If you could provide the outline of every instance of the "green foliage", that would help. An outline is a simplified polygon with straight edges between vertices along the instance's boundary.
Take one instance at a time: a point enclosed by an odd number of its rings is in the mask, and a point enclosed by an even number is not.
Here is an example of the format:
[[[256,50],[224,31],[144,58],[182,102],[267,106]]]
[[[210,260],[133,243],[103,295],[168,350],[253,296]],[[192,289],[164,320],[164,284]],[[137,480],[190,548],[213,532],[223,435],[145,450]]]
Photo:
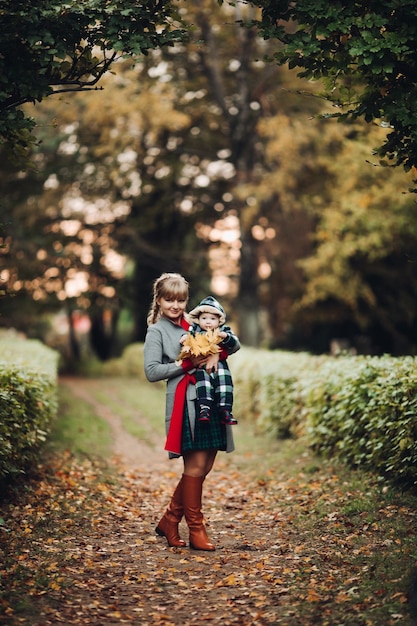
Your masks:
[[[46,440],[52,420],[56,415],[57,407],[57,354],[36,341],[27,341],[16,338],[0,338],[1,357],[0,366],[0,478],[9,477],[25,471],[36,459],[40,448]]]
[[[151,49],[171,44],[184,38],[184,31],[180,26],[172,3],[159,0],[153,0],[145,2],[126,0],[111,2],[100,0],[69,1],[64,3],[53,0],[40,0],[34,4],[29,0],[3,0],[0,6],[0,22],[2,33],[0,45],[0,139],[9,143],[16,157],[24,157],[33,138],[30,134],[35,122],[22,112],[21,105],[28,102],[39,102],[51,94],[71,91],[95,89],[103,74],[107,73],[115,62],[123,55],[145,55]]]
[[[417,406],[417,363],[415,358],[408,357],[399,359],[387,357],[357,357],[341,359],[335,367],[328,363],[321,371],[321,379],[313,385],[308,399],[310,432],[314,449],[327,455],[335,455],[352,465],[389,475],[408,484],[417,481],[417,428],[416,424]]]
[[[229,359],[235,384],[235,414],[257,422],[258,427],[279,437],[306,434],[314,450],[326,456],[332,456],[351,465],[385,475],[406,485],[414,484],[417,480],[417,361],[414,357],[396,358],[387,356],[379,357],[315,357],[311,355],[281,352],[251,351],[245,348]]]
[[[304,0],[292,3],[278,0],[254,0],[248,3],[262,8],[262,18],[256,23],[265,39],[277,39],[279,43],[273,56],[277,62],[299,70],[299,77],[324,80],[326,86],[323,97],[333,102],[340,110],[329,114],[342,120],[363,118],[368,122],[375,121],[384,123],[390,130],[384,143],[376,150],[380,157],[395,165],[402,165],[408,170],[417,165],[417,131],[415,123],[416,107],[416,67],[415,44],[417,37],[417,6],[413,3],[399,3],[395,0],[357,2],[353,0],[332,2]]]

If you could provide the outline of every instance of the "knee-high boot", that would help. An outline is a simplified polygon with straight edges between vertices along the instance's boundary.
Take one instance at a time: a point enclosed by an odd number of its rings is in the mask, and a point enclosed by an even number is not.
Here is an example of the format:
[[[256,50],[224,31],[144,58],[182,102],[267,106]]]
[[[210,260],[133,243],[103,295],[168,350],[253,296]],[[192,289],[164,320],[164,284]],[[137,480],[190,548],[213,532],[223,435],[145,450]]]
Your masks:
[[[173,494],[170,502],[163,516],[155,529],[156,533],[160,536],[164,536],[167,540],[169,547],[185,547],[186,543],[179,537],[178,526],[183,516],[184,512],[183,501],[182,497],[183,493],[182,477]]]
[[[196,477],[183,474],[182,481],[184,514],[189,528],[189,540],[191,548],[196,550],[215,551],[215,546],[209,540],[204,526],[203,517],[201,510],[202,496],[202,487],[205,477]]]

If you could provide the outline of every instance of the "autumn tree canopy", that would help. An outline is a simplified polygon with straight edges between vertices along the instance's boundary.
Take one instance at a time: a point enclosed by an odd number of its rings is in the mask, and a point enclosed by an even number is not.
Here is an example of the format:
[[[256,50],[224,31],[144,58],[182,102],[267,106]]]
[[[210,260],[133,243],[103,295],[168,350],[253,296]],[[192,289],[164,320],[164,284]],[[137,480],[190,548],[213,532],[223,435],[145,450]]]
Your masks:
[[[298,68],[300,77],[324,80],[325,89],[322,95],[334,104],[335,110],[330,114],[342,120],[350,120],[360,118],[383,125],[390,129],[384,142],[375,150],[383,163],[405,166],[406,171],[417,165],[417,128],[416,124],[417,90],[417,6],[415,2],[399,2],[395,0],[367,0],[360,2],[349,0],[330,2],[323,0],[299,0],[295,3],[284,0],[251,0],[250,4],[262,8],[262,18],[256,22],[264,39],[276,39],[280,42],[273,56],[279,64],[289,64],[289,68]]]

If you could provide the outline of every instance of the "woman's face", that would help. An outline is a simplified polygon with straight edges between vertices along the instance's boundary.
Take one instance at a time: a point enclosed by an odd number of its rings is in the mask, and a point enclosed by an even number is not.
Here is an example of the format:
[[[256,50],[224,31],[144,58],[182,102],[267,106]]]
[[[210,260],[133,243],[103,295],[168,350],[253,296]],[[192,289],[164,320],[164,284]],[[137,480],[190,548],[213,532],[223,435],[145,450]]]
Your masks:
[[[170,298],[166,298],[162,297],[156,302],[159,306],[162,315],[170,320],[175,323],[180,324],[182,318],[186,308],[187,302],[187,298],[183,298],[177,296]]]

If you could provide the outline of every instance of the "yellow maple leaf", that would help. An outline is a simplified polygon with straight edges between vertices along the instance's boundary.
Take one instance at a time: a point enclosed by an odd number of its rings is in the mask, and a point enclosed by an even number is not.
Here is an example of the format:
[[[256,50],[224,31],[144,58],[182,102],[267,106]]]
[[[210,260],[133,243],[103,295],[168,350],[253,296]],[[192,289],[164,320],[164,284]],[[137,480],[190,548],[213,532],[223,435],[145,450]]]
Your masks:
[[[218,345],[222,340],[218,329],[210,330],[203,333],[197,333],[193,336],[190,332],[186,337],[177,360],[181,360],[193,356],[197,357],[200,356],[206,356],[220,352],[220,349]]]

